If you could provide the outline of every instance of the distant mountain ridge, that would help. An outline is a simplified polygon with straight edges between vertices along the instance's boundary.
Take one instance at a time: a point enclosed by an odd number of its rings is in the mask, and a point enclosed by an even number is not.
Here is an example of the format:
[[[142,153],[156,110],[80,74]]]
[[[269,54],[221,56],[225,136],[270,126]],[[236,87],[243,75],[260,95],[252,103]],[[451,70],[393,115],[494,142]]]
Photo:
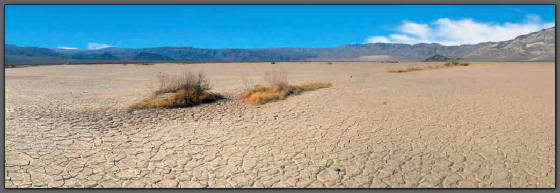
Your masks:
[[[435,62],[450,61],[455,60],[455,59],[444,56],[437,54],[435,55],[434,55],[424,60],[424,62]]]
[[[364,58],[377,58],[374,56],[381,56],[406,61],[422,61],[435,55],[452,58],[460,58],[464,60],[479,61],[555,61],[555,27],[553,27],[517,37],[511,40],[498,42],[486,42],[472,45],[446,46],[435,43],[423,43],[411,45],[407,44],[389,43],[352,44],[331,48],[275,48],[253,49],[204,49],[189,47],[163,47],[131,49],[113,47],[95,50],[81,50],[53,49],[33,47],[23,47],[6,44],[6,65],[29,64],[89,63],[102,62],[226,62],[283,61],[351,61],[364,60]]]

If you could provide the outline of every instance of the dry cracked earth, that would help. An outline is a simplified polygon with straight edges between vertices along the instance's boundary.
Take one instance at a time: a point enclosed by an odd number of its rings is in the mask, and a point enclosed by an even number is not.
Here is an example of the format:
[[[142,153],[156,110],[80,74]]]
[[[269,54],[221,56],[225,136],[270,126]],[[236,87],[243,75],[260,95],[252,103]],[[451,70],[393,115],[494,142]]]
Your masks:
[[[394,74],[386,73],[388,68],[418,64],[356,63],[293,63],[262,63],[119,65],[65,65],[5,69],[5,188],[47,187],[84,188],[145,187],[348,187],[354,188],[453,187],[555,187],[555,89],[554,63],[474,63],[470,66]],[[172,73],[184,70],[205,72],[212,81],[213,91],[227,94],[231,98],[191,108],[159,109],[132,111],[125,110],[128,105],[147,96],[147,86],[159,72]],[[287,70],[292,84],[312,81],[333,82],[333,87],[304,93],[284,100],[259,106],[248,105],[233,97],[248,85],[263,84],[263,72],[275,69]]]

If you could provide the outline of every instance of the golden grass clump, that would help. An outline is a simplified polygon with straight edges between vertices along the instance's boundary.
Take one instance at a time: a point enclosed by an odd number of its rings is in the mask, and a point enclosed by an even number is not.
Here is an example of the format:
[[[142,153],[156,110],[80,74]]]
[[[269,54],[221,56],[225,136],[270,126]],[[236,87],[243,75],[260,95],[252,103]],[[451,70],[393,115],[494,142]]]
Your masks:
[[[240,98],[251,104],[258,105],[264,104],[269,102],[278,100],[282,100],[291,95],[296,95],[301,93],[305,91],[309,91],[318,89],[331,87],[333,85],[331,83],[319,82],[315,82],[306,84],[298,85],[291,85],[288,83],[286,73],[283,71],[274,71],[270,72],[265,72],[265,79],[268,83],[268,86],[256,86],[253,88],[247,90],[239,95]]]
[[[174,76],[163,74],[158,75],[158,79],[159,87],[153,91],[152,95],[149,98],[133,104],[128,107],[131,109],[162,108],[189,107],[211,102],[224,98],[220,94],[208,92],[210,88],[208,81],[202,73],[196,75],[189,72],[185,72]]]
[[[454,61],[450,61],[452,62],[447,62],[442,65],[436,65],[432,66],[432,65],[421,67],[417,66],[415,67],[408,67],[404,69],[390,69],[386,71],[389,73],[399,73],[417,71],[433,69],[437,69],[446,67],[461,66],[468,66],[471,64],[467,63],[461,63]]]
[[[189,88],[193,88],[196,90],[205,91],[210,89],[208,80],[205,75],[201,73],[195,74],[188,72],[183,72],[183,73],[172,75],[160,73],[157,77],[158,87],[154,92],[155,95],[166,93],[173,93],[178,91],[182,89],[188,90]]]
[[[407,67],[409,68],[401,69],[392,69],[387,71],[390,73],[401,73],[406,72],[417,71],[424,70],[424,68],[418,67]]]
[[[452,62],[447,62],[443,65],[447,67],[456,66],[468,66],[471,64],[467,63],[460,63],[456,61],[450,61]]]

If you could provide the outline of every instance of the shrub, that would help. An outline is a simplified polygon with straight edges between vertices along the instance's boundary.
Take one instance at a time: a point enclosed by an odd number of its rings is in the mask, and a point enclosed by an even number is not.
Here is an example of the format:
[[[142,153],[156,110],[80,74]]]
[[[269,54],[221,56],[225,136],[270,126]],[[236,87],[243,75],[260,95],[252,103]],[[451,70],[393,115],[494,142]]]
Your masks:
[[[159,87],[153,91],[152,96],[147,99],[140,101],[129,106],[130,109],[161,108],[188,107],[195,106],[200,104],[212,102],[224,98],[220,94],[208,92],[210,88],[208,81],[204,75],[205,74],[199,73],[196,75],[189,72],[182,72],[184,73],[173,76],[162,74],[158,74],[158,79]]]
[[[415,71],[424,70],[424,68],[418,67],[408,67],[404,69],[395,69],[397,70],[393,69],[387,71],[387,72],[392,73],[399,73],[408,72]],[[428,68],[430,68],[429,66]]]
[[[265,72],[265,79],[269,85],[267,86],[255,86],[254,88],[247,90],[239,95],[240,98],[251,104],[258,105],[264,104],[269,102],[278,100],[282,100],[291,95],[296,95],[306,91],[314,90],[322,88],[327,88],[332,86],[332,83],[316,82],[300,85],[289,85],[285,71],[273,71],[271,72]]]
[[[453,66],[468,66],[471,64],[467,63],[460,63],[456,61],[450,61],[452,62],[448,62],[444,64],[444,65],[448,67]]]
[[[460,63],[456,61],[450,61],[452,62],[447,62],[442,65],[436,65],[434,66],[430,65],[422,67],[408,67],[404,69],[390,69],[386,71],[389,73],[399,73],[417,71],[431,69],[437,69],[445,67],[462,66],[468,66],[471,64],[467,63]]]
[[[155,95],[166,93],[171,93],[176,92],[181,89],[186,89],[193,88],[201,91],[205,91],[210,89],[209,83],[204,74],[200,73],[196,74],[196,75],[190,72],[184,72],[174,75],[170,75],[161,73],[157,75],[158,88],[154,92]]]
[[[284,86],[289,84],[288,83],[287,72],[282,70],[272,70],[274,71],[269,71],[265,72],[265,81],[270,85]]]
[[[261,86],[257,86],[254,88],[246,91],[240,94],[240,98],[244,99],[247,102],[255,105],[259,105],[278,100],[282,100],[286,98],[290,95],[296,95],[301,93],[305,91],[309,91],[318,89],[331,87],[333,85],[330,83],[319,82],[310,83],[299,85],[281,85]]]
[[[456,62],[454,61],[450,62],[443,63],[445,64],[443,65],[447,67],[454,66],[456,65]]]
[[[129,107],[132,109],[161,108],[166,108],[189,107],[194,106],[205,103],[209,103],[223,98],[223,96],[219,94],[207,92],[201,92],[193,88],[188,89],[181,89],[174,93],[168,98],[159,100],[153,98],[136,103],[135,103]]]

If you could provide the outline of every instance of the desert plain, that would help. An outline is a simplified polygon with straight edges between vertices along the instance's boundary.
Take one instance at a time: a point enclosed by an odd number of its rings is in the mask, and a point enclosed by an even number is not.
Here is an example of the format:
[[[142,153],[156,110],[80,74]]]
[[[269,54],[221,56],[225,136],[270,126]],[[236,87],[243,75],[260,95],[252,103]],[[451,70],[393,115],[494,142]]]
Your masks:
[[[93,187],[98,188],[135,187],[297,187],[403,188],[410,187],[473,187],[555,188],[555,66],[553,62],[474,62],[470,65],[402,73],[387,73],[388,69],[424,63],[327,62],[278,62],[276,63],[217,63],[137,65],[133,64],[61,65],[8,68],[5,72],[5,187]],[[149,86],[158,73],[173,73],[185,70],[205,73],[211,82],[212,91],[224,94],[226,99],[194,107],[166,109],[128,110],[127,106],[146,97]],[[311,91],[259,106],[244,103],[235,96],[249,85],[264,84],[263,72],[277,69],[287,70],[290,83],[321,81],[333,83],[332,87]]]

